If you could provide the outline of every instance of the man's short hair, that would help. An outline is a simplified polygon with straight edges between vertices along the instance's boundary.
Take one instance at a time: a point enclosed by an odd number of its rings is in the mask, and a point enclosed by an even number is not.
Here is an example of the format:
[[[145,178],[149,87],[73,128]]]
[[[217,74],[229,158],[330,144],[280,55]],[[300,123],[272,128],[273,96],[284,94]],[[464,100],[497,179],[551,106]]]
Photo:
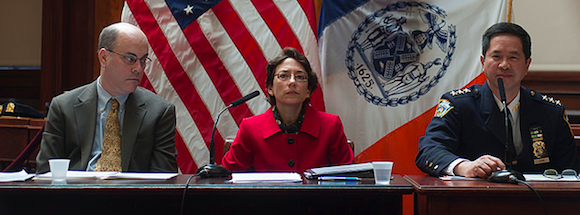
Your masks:
[[[525,56],[526,59],[529,59],[531,56],[531,39],[529,34],[520,26],[516,24],[512,23],[505,22],[501,22],[493,25],[487,29],[483,35],[482,40],[482,54],[485,58],[486,53],[489,48],[491,39],[495,36],[499,34],[508,34],[516,36],[520,38]]]
[[[116,41],[120,31],[117,26],[113,25],[109,25],[102,30],[99,36],[98,48],[97,51],[101,49],[101,48],[114,49],[116,46]]]

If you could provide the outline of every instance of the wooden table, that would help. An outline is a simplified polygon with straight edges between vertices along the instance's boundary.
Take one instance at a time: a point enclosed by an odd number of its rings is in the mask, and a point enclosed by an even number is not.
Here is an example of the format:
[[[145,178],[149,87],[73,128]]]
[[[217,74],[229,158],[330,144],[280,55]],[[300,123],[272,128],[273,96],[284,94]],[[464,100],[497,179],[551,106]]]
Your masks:
[[[402,195],[412,193],[413,189],[410,183],[401,176],[395,175],[390,185],[375,185],[372,178],[349,184],[342,182],[323,182],[303,180],[303,183],[291,183],[269,184],[265,183],[243,184],[228,183],[221,179],[207,179],[193,178],[186,193],[184,214],[402,214]],[[108,212],[119,214],[179,214],[185,183],[190,175],[180,175],[170,180],[111,180],[89,179],[70,179],[64,184],[54,184],[49,180],[41,180],[21,182],[0,183],[0,214],[78,214]]]
[[[413,186],[415,190],[415,214],[420,215],[435,214],[439,215],[456,214],[503,214],[516,215],[514,214],[539,215],[544,214],[544,210],[540,201],[532,191],[525,184],[509,184],[488,182],[483,180],[477,181],[445,181],[435,177],[423,175],[406,175],[404,178],[408,180]],[[550,215],[561,214],[580,214],[580,182],[527,182],[538,191],[546,206]]]

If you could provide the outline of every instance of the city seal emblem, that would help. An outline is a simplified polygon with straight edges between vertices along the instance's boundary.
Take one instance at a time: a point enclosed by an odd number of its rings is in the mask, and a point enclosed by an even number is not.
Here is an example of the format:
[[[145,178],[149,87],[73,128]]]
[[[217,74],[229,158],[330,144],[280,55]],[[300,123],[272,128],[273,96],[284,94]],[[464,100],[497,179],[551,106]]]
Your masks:
[[[455,25],[449,24],[445,21],[446,16],[445,11],[434,5],[426,3],[401,1],[396,3],[390,4],[366,17],[353,34],[349,43],[345,61],[348,69],[350,78],[356,86],[358,92],[367,102],[380,106],[392,106],[405,105],[418,99],[436,85],[444,75],[451,62],[457,40]]]

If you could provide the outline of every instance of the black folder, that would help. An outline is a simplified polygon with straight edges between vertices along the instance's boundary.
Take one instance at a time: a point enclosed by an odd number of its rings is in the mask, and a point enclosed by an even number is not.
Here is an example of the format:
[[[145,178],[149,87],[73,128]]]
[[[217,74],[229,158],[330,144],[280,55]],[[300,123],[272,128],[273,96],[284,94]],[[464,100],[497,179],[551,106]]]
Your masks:
[[[316,179],[320,176],[343,176],[350,177],[369,178],[373,178],[374,176],[372,163],[368,163],[352,164],[335,166],[314,168],[308,169],[304,172],[304,176],[308,179]]]

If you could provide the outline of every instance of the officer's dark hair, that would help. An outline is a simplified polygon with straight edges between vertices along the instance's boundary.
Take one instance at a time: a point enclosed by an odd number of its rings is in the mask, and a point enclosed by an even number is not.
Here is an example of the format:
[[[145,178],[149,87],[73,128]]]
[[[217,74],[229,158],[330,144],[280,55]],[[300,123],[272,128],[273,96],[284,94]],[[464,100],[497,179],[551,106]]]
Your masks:
[[[521,41],[525,58],[528,59],[531,57],[531,39],[529,34],[520,26],[516,24],[512,23],[505,22],[501,22],[493,25],[487,29],[483,35],[482,40],[482,53],[485,58],[486,53],[489,48],[491,39],[495,36],[499,34],[510,34],[519,37]]]
[[[269,89],[273,84],[274,75],[276,67],[280,65],[282,62],[288,58],[292,58],[299,62],[304,68],[306,73],[308,74],[308,88],[311,94],[317,89],[318,85],[317,76],[312,70],[311,66],[307,58],[297,50],[291,47],[287,47],[282,50],[282,53],[270,61],[269,61],[266,69],[267,71],[266,89]],[[268,101],[272,106],[276,104],[275,96],[269,94]],[[310,102],[310,98],[306,98],[306,100],[302,103],[306,104]]]

